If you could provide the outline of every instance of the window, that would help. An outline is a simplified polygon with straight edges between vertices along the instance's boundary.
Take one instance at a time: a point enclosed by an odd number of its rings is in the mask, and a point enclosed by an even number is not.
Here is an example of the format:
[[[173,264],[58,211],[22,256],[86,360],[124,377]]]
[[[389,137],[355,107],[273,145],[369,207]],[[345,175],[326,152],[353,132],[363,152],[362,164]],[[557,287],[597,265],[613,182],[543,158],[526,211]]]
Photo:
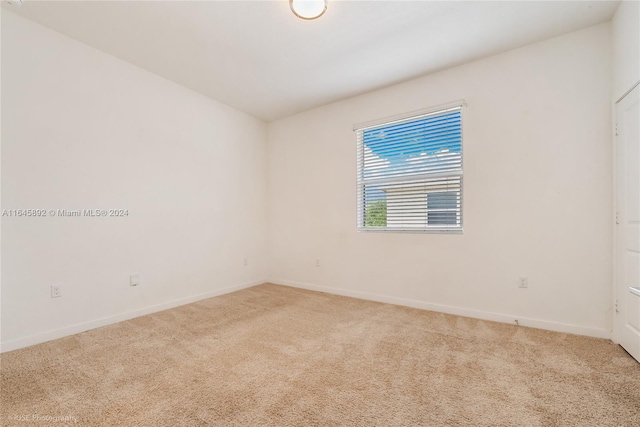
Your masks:
[[[458,102],[438,109],[354,126],[357,133],[358,166],[357,170],[358,202],[358,230],[394,231],[462,232],[462,110],[463,102]]]

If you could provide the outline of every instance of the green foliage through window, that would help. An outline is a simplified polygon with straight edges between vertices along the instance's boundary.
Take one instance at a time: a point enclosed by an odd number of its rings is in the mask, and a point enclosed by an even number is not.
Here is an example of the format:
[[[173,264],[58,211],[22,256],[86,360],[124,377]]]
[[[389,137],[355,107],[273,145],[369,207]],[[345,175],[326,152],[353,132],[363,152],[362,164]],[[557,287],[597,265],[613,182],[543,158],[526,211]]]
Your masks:
[[[387,227],[387,204],[386,200],[376,200],[378,201],[371,202],[367,204],[365,215],[365,226],[370,227],[370,226],[377,227]]]

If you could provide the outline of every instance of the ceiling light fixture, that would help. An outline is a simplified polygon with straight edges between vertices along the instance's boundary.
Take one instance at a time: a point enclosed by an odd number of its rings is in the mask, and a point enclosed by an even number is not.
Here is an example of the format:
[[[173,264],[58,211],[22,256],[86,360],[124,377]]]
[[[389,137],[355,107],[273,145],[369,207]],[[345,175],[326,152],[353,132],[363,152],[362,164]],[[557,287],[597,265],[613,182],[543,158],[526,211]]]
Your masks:
[[[305,20],[312,20],[318,18],[324,14],[327,9],[327,0],[289,0],[291,11],[298,17]]]

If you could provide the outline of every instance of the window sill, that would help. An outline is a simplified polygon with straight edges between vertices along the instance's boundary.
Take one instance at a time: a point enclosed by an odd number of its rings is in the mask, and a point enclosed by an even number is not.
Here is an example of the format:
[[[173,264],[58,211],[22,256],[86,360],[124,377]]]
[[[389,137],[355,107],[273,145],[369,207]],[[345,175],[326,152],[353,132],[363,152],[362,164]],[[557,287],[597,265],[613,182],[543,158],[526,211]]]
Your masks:
[[[360,232],[370,233],[368,232],[377,233],[390,233],[413,234],[453,234],[460,235],[464,234],[462,228],[453,230],[436,229],[432,230],[418,229],[419,230],[411,229],[382,229],[362,228],[358,228],[357,231]]]

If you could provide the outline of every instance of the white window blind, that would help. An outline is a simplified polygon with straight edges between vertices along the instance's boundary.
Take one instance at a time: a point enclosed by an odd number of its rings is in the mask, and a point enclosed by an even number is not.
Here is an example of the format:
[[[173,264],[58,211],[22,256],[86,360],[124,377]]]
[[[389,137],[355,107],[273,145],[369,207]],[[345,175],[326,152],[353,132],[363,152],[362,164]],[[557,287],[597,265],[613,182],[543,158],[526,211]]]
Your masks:
[[[358,158],[357,173],[358,201],[357,218],[359,230],[395,231],[460,232],[462,228],[462,101],[454,106],[366,125],[356,125]]]

